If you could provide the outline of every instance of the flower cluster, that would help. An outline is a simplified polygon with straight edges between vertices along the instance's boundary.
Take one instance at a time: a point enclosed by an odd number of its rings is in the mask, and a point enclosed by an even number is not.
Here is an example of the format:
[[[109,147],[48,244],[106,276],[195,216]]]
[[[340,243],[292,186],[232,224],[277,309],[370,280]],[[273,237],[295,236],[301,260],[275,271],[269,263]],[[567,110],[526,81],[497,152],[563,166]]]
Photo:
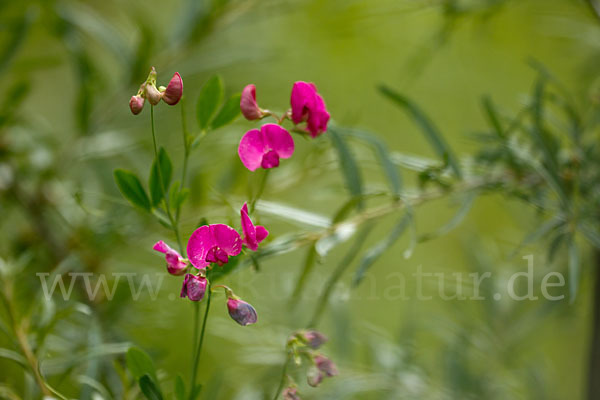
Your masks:
[[[140,87],[136,95],[132,96],[129,103],[130,110],[135,115],[139,114],[142,111],[146,98],[151,105],[156,105],[162,100],[169,105],[177,105],[183,94],[183,83],[180,74],[176,72],[166,87],[162,86],[158,88],[156,86],[156,80],[157,76],[155,68],[152,67],[147,79]]]
[[[312,83],[299,81],[293,85],[290,102],[291,107],[281,118],[277,118],[271,111],[260,108],[256,100],[256,87],[252,84],[246,86],[242,92],[240,103],[240,109],[245,118],[249,120],[258,120],[270,116],[274,116],[278,123],[265,124],[259,129],[253,129],[245,133],[240,142],[238,152],[240,159],[245,167],[252,172],[259,168],[268,169],[279,166],[280,160],[290,158],[294,151],[294,142],[289,132],[281,126],[286,119],[290,119],[295,126],[295,131],[309,134],[313,139],[327,131],[327,126],[330,116],[326,108],[323,98],[318,94],[316,86]],[[298,125],[306,123],[304,129]]]
[[[325,377],[332,377],[337,375],[338,371],[336,366],[332,361],[317,350],[328,340],[321,332],[313,330],[300,330],[295,333],[288,339],[287,346],[288,350],[296,365],[301,365],[303,358],[308,359],[310,364],[306,374],[308,384],[313,387],[317,387]],[[296,383],[288,376],[289,385],[282,393],[284,400],[300,400]]]
[[[164,254],[168,272],[173,275],[185,275],[180,295],[182,299],[186,297],[192,301],[200,301],[204,298],[206,291],[210,287],[206,272],[215,265],[220,267],[228,263],[230,258],[239,255],[243,246],[252,251],[256,251],[259,244],[270,234],[263,226],[255,225],[249,217],[247,204],[245,202],[240,211],[242,236],[233,228],[224,224],[213,224],[201,226],[194,231],[188,240],[187,247],[188,260],[184,259],[180,254],[162,241],[156,243],[153,249]],[[231,289],[225,286],[220,286],[224,288],[228,299],[227,304],[229,315],[238,323],[243,326],[257,322],[257,314],[253,307],[236,296]],[[197,272],[192,273],[193,267]]]

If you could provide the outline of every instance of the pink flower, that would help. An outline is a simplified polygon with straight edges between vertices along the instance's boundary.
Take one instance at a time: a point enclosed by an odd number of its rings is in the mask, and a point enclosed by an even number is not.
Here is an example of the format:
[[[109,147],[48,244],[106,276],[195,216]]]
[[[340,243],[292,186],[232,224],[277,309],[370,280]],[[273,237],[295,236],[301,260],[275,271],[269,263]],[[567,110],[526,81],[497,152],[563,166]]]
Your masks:
[[[299,397],[297,388],[293,387],[287,387],[287,388],[283,390],[282,395],[283,399],[286,400],[301,400],[301,398]]]
[[[259,225],[255,226],[251,220],[248,214],[248,208],[245,202],[240,212],[241,216],[241,223],[243,235],[242,243],[249,249],[253,251],[256,251],[260,242],[261,242],[268,236],[269,232],[264,227]]]
[[[203,277],[190,274],[186,274],[183,283],[180,295],[181,298],[189,297],[188,298],[193,301],[198,301],[202,300],[205,294],[206,290],[207,283],[207,279]]]
[[[294,84],[291,95],[292,117],[292,121],[296,124],[307,121],[307,129],[313,138],[318,136],[327,130],[327,124],[331,115],[327,112],[325,104],[322,98],[317,92],[316,86],[312,83],[299,81]]]
[[[145,100],[142,96],[138,95],[136,95],[131,97],[129,104],[131,112],[135,115],[139,114],[142,110],[145,102]]]
[[[251,305],[247,303],[242,300],[229,297],[227,304],[229,314],[234,321],[243,326],[256,323],[257,321],[257,314],[255,310]]]
[[[166,259],[168,272],[173,275],[182,275],[187,267],[187,263],[185,259],[176,251],[171,248],[165,243],[161,240],[154,245],[153,249],[164,254]]]
[[[314,360],[315,365],[318,369],[318,370],[325,374],[326,376],[331,377],[338,375],[338,371],[336,365],[328,358],[320,354],[316,356],[315,355]]]
[[[204,268],[210,264],[215,263],[221,266],[228,262],[228,257],[237,255],[241,252],[242,242],[238,233],[232,228],[223,224],[212,224],[202,226],[195,230],[188,241],[187,250],[189,259],[193,266],[199,269]]]
[[[260,130],[254,129],[247,132],[241,139],[238,149],[238,153],[241,160],[245,167],[252,171],[260,167],[265,169],[278,167],[280,158],[286,159],[291,157],[294,151],[294,143],[292,138],[288,131],[276,124],[264,124]]]
[[[183,93],[183,83],[180,75],[177,71],[173,76],[165,90],[162,97],[163,101],[169,105],[176,105],[182,97]]]
[[[263,118],[264,112],[261,110],[256,101],[256,88],[254,84],[248,84],[243,90],[241,94],[240,107],[242,113],[247,120],[255,120]]]

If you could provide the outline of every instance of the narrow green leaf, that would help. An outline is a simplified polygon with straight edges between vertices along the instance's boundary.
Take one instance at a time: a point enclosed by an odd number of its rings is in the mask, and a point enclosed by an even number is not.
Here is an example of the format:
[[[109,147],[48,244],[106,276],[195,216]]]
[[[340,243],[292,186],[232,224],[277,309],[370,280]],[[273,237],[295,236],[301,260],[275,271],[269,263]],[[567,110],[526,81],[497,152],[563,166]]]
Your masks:
[[[148,400],[162,400],[163,398],[161,393],[157,385],[149,375],[143,375],[138,381],[140,389],[144,395]]]
[[[215,75],[206,82],[202,88],[198,99],[197,108],[197,117],[200,129],[204,130],[208,127],[211,120],[217,109],[221,103],[223,95],[223,86],[222,79],[217,75]]]
[[[434,232],[428,233],[421,236],[417,241],[422,242],[434,239],[444,235],[451,231],[461,223],[467,215],[472,207],[477,196],[477,192],[472,192],[467,195],[462,204],[449,222],[438,229]]]
[[[521,242],[516,249],[511,252],[512,257],[513,256],[526,246],[535,242],[539,240],[551,232],[555,230],[564,225],[564,220],[560,217],[553,217],[543,223],[532,232],[527,235]]]
[[[234,121],[241,113],[240,106],[241,94],[234,94],[228,99],[213,120],[210,125],[210,130],[215,130],[228,124]]]
[[[400,174],[399,174],[396,166],[392,160],[386,144],[382,140],[372,133],[363,130],[345,129],[344,133],[358,138],[368,143],[372,146],[390,185],[390,189],[394,195],[399,196],[402,186],[402,182]]]
[[[353,279],[352,284],[355,287],[359,285],[368,270],[384,252],[390,248],[399,238],[409,225],[411,218],[408,214],[405,214],[398,222],[388,236],[384,239],[368,250],[362,259],[357,269]]]
[[[572,304],[576,298],[579,285],[581,272],[580,269],[580,264],[579,253],[575,242],[575,238],[571,237],[568,243],[568,271],[569,281],[570,303]]]
[[[161,147],[158,154],[158,159],[154,159],[151,169],[149,180],[149,188],[153,207],[157,206],[168,192],[169,185],[172,177],[172,163],[165,149]],[[162,186],[161,183],[161,178],[162,180]]]
[[[185,384],[181,375],[177,375],[175,381],[175,391],[174,389],[176,400],[185,400]]]
[[[133,205],[148,211],[151,209],[150,201],[138,177],[133,173],[129,171],[121,169],[116,169],[114,172],[114,177],[117,185],[123,196]]]
[[[487,117],[488,121],[494,130],[494,131],[499,138],[504,139],[506,136],[499,117],[494,105],[490,97],[485,95],[482,99],[482,104]]]
[[[353,196],[342,205],[335,214],[332,220],[332,224],[334,225],[342,221],[347,218],[351,211],[355,209],[363,198],[363,196]]]
[[[578,225],[578,231],[583,234],[586,239],[597,249],[600,249],[600,233],[596,232],[598,231],[592,227],[584,223]]]
[[[155,368],[152,360],[149,355],[139,348],[135,347],[131,347],[126,354],[126,358],[127,366],[134,379],[138,380],[145,375],[150,376],[155,382],[159,382],[158,381]]]
[[[2,348],[0,348],[0,358],[10,359],[11,360],[16,362],[24,368],[28,368],[28,364],[26,359],[23,356],[16,352],[8,349]]]
[[[290,299],[291,305],[297,304],[299,297],[310,274],[314,268],[315,263],[317,259],[318,254],[315,247],[315,243],[313,243],[308,249],[305,257],[301,273],[296,281],[296,285],[292,295]]]
[[[361,196],[362,192],[362,179],[358,165],[349,147],[336,127],[329,127],[329,134],[338,153],[340,165],[349,190],[352,196]],[[359,207],[362,207],[362,202],[359,202]]]
[[[437,128],[425,113],[414,103],[406,97],[398,93],[392,89],[386,86],[380,86],[379,89],[384,95],[404,109],[421,129],[426,138],[436,152],[443,160],[447,161],[457,177],[462,178],[462,173],[457,159],[442,135]]]

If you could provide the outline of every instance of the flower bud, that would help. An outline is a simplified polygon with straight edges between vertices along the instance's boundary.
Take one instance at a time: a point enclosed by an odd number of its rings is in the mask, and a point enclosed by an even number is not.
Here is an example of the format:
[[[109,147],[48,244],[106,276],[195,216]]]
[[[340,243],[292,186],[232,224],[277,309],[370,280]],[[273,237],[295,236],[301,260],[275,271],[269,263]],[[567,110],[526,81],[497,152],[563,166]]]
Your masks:
[[[207,282],[206,278],[199,276],[190,274],[186,274],[182,287],[180,297],[184,298],[187,297],[193,301],[199,301],[203,299],[206,290]]]
[[[145,102],[144,98],[139,95],[134,95],[136,96],[132,96],[130,100],[129,105],[131,112],[135,115],[139,114],[142,110]]]
[[[165,90],[162,97],[163,101],[169,105],[176,105],[182,97],[183,93],[183,83],[180,75],[177,71],[173,76]]]
[[[314,349],[317,349],[326,342],[327,342],[328,338],[321,333],[315,330],[308,330],[310,331],[305,331],[300,334],[302,338],[306,341],[308,346]]]
[[[307,382],[310,386],[315,387],[316,387],[321,383],[323,379],[323,375],[317,368],[313,366],[308,370],[307,375]]]
[[[227,304],[229,314],[234,321],[243,326],[256,323],[257,321],[257,314],[254,308],[249,304],[241,300],[233,298],[229,298]]]
[[[258,107],[256,100],[256,89],[254,84],[248,84],[243,90],[241,95],[240,108],[242,113],[247,120],[254,120],[261,119],[264,115],[263,111]]]
[[[318,370],[326,374],[326,376],[330,377],[338,375],[338,371],[336,366],[331,360],[324,356],[319,354],[314,357],[313,361]]]
[[[145,88],[145,94],[148,101],[153,105],[157,105],[161,99],[163,95],[156,87],[155,85],[151,84],[147,84]]]
[[[298,392],[297,388],[293,387],[287,387],[287,388],[283,390],[282,395],[283,399],[286,400],[301,400],[298,394]]]

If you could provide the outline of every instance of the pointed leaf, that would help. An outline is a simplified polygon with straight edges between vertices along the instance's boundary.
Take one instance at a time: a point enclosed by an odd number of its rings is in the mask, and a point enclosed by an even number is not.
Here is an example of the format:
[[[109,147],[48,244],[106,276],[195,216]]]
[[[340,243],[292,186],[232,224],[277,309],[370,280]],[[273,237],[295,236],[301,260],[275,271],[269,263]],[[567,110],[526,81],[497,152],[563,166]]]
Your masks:
[[[214,119],[210,125],[210,130],[215,130],[232,122],[241,114],[240,106],[241,94],[234,94],[227,100]]]
[[[329,127],[329,134],[337,151],[341,169],[346,181],[349,191],[352,196],[361,196],[362,192],[362,179],[358,165],[349,147],[342,136],[335,127]],[[359,207],[362,207],[362,202],[359,202]]]
[[[165,149],[161,147],[158,154],[158,161],[156,158],[153,162],[149,179],[149,188],[153,207],[156,207],[162,200],[168,192],[169,185],[172,177],[172,163]],[[162,178],[162,184],[160,183]]]
[[[581,272],[580,269],[580,264],[579,253],[575,242],[575,238],[571,237],[568,244],[568,269],[569,283],[570,303],[572,304],[576,298],[579,285]]]
[[[185,400],[185,384],[181,375],[177,375],[175,382],[175,391],[174,389],[176,400]]]
[[[442,135],[437,128],[425,113],[414,103],[406,97],[398,93],[386,86],[380,86],[379,88],[382,93],[391,100],[403,108],[420,128],[424,135],[438,155],[444,160],[448,163],[458,178],[462,177],[462,173],[457,159]]]
[[[134,379],[139,380],[142,376],[146,375],[150,376],[155,382],[159,382],[158,381],[155,368],[152,360],[149,355],[139,348],[135,347],[131,347],[126,354],[126,358],[127,366]]]
[[[140,389],[144,395],[148,400],[162,400],[163,398],[160,390],[157,385],[149,375],[143,375],[139,380],[139,385]]]
[[[197,117],[200,129],[204,130],[208,127],[211,120],[217,109],[221,103],[223,95],[223,86],[222,79],[217,75],[215,75],[206,82],[202,88],[198,99],[197,108]]]
[[[150,201],[138,177],[133,173],[129,171],[121,169],[114,170],[114,177],[117,185],[123,196],[133,205],[148,211],[151,209]]]

